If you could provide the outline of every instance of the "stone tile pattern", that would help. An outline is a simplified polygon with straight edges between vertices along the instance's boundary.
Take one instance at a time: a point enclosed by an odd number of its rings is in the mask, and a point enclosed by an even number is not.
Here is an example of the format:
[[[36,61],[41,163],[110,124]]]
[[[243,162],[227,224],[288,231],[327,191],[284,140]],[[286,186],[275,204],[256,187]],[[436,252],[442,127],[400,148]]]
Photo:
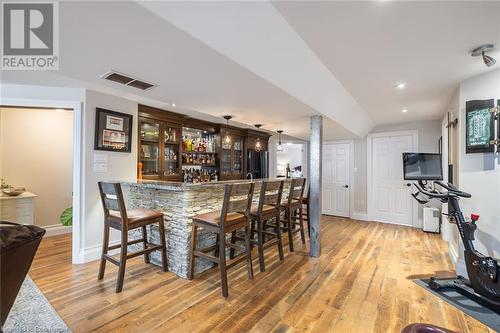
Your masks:
[[[142,208],[153,209],[165,213],[164,219],[167,247],[168,269],[182,278],[187,278],[189,263],[192,228],[192,216],[221,209],[224,193],[224,184],[215,184],[211,186],[202,186],[185,188],[181,190],[176,190],[165,188],[155,188],[151,186],[146,187],[141,184],[127,183],[121,183],[126,203],[127,209]],[[215,244],[215,234],[199,229],[197,240],[197,248],[204,248]],[[214,264],[202,258],[197,258],[195,264],[195,273],[199,273],[214,267]],[[159,234],[157,225],[148,226],[148,241],[159,245]],[[158,250],[150,254],[150,262],[161,267],[161,257]],[[260,192],[261,183],[256,181],[253,199],[253,203],[257,204]],[[142,237],[140,229],[130,231],[130,239]],[[142,244],[129,245],[129,251],[136,251],[142,249]]]

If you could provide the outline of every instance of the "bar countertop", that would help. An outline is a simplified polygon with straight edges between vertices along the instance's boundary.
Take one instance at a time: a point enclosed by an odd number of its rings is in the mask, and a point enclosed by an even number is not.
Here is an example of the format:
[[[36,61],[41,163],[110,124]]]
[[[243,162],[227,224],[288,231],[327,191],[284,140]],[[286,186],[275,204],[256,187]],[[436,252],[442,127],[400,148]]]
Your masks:
[[[132,186],[139,186],[146,189],[166,190],[175,191],[195,190],[201,187],[224,186],[222,185],[231,184],[246,183],[250,182],[261,183],[265,181],[285,181],[290,180],[283,178],[268,178],[264,179],[245,179],[224,181],[210,182],[192,183],[176,182],[168,181],[146,180],[124,181],[119,182],[123,185]]]

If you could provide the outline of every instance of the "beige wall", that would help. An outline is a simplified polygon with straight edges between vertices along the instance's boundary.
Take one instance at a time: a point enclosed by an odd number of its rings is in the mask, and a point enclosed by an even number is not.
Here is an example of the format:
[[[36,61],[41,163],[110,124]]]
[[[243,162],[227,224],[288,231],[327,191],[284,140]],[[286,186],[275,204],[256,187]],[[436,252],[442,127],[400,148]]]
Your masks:
[[[72,156],[73,134],[73,111],[58,111],[42,109],[24,109],[2,108],[0,112],[0,166],[1,176],[8,183],[14,186],[26,187],[28,191],[32,192],[39,196],[35,200],[35,224],[45,227],[59,225],[59,217],[61,212],[72,205]]]

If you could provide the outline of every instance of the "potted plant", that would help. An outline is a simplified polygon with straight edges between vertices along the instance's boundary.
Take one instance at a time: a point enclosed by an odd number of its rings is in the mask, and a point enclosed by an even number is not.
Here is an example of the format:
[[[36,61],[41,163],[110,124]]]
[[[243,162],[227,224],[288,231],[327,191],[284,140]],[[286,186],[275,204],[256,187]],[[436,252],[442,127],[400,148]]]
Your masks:
[[[61,213],[60,220],[61,224],[65,226],[72,226],[72,207],[70,207],[66,209]]]

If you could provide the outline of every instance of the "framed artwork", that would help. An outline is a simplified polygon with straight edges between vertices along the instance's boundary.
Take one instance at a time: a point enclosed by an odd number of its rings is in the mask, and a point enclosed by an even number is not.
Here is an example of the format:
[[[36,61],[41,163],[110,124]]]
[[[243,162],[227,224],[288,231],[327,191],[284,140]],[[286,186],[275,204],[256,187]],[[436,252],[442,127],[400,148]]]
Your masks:
[[[494,99],[488,100],[474,100],[466,102],[466,153],[477,153],[494,152],[494,146],[490,141],[494,139],[495,127],[494,115],[489,110],[494,107]]]
[[[96,108],[96,118],[95,135],[94,150],[98,150],[122,152],[131,152],[132,128],[132,124],[133,116],[131,115],[117,112],[100,108]]]

